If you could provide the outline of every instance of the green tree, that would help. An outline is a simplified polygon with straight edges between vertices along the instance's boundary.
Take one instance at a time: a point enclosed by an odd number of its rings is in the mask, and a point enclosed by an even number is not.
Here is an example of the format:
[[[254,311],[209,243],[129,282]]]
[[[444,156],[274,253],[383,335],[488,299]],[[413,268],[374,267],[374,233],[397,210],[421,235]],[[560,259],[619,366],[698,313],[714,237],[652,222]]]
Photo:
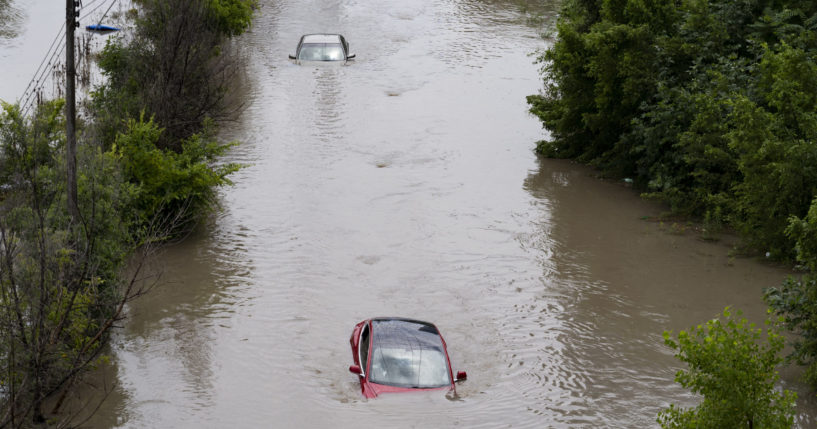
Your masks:
[[[215,159],[232,145],[216,141],[213,121],[223,116],[228,85],[236,69],[224,54],[224,42],[248,28],[256,0],[136,0],[142,8],[134,37],[128,44],[120,40],[108,45],[99,62],[109,80],[95,92],[90,114],[92,121],[83,130],[78,152],[78,195],[79,215],[75,221],[65,213],[66,199],[63,117],[61,100],[41,104],[32,118],[22,116],[18,107],[4,104],[0,117],[0,427],[73,426],[72,416],[59,412],[67,393],[86,372],[104,359],[104,346],[115,323],[122,319],[125,304],[143,293],[150,284],[140,279],[141,264],[156,245],[183,230],[215,204],[215,187],[229,183],[227,176],[239,167],[234,164],[219,164]],[[143,121],[145,110],[162,122]]]
[[[794,343],[794,349],[790,358],[795,360],[798,364],[806,366],[805,379],[813,388],[817,390],[817,198],[814,199],[808,213],[804,218],[792,217],[787,230],[788,236],[796,242],[797,257],[799,262],[809,269],[809,273],[798,278],[790,277],[779,287],[767,289],[765,295],[766,302],[779,314],[783,316],[787,328],[798,336]]]
[[[33,423],[41,423],[62,404],[61,396],[80,377],[102,359],[103,346],[115,321],[120,319],[124,304],[142,291],[132,279],[120,277],[125,263],[136,247],[146,251],[151,247],[130,229],[132,217],[126,209],[133,195],[133,187],[122,181],[119,163],[115,155],[88,144],[80,145],[78,155],[78,184],[79,222],[72,222],[65,210],[64,158],[61,154],[64,144],[60,100],[40,105],[33,119],[24,118],[16,106],[5,106],[0,116],[0,176],[3,186],[0,190],[0,427],[27,427]],[[139,257],[133,257],[134,272],[138,273]],[[54,407],[44,408],[50,398]]]
[[[180,153],[157,147],[162,131],[153,120],[136,120],[130,119],[125,132],[117,136],[114,151],[120,157],[124,176],[135,186],[136,192],[132,205],[133,212],[138,213],[143,223],[155,218],[174,219],[179,232],[184,232],[196,218],[209,211],[215,204],[216,187],[231,184],[227,176],[240,168],[239,164],[231,163],[216,165],[216,159],[233,145],[218,143],[213,137],[211,125],[207,125],[202,132],[183,141]]]
[[[227,176],[239,168],[236,164],[218,164],[216,158],[233,145],[217,142],[216,125],[222,121],[235,118],[241,106],[227,102],[241,69],[236,57],[230,54],[228,40],[248,29],[254,13],[255,0],[138,0],[140,8],[135,17],[136,29],[131,39],[110,39],[100,56],[100,67],[107,78],[106,83],[95,89],[91,106],[94,132],[108,149],[112,149],[121,159],[125,181],[137,187],[137,195],[131,206],[144,223],[156,218],[170,220],[183,233],[215,205],[216,187],[230,183]]]
[[[817,28],[817,3],[804,0],[681,0],[666,2],[627,0],[567,0],[557,24],[558,35],[554,44],[539,57],[545,84],[543,93],[527,97],[531,110],[551,133],[551,140],[538,143],[537,150],[548,156],[572,158],[600,167],[605,173],[633,178],[636,186],[648,196],[668,202],[674,213],[694,217],[719,214],[717,221],[739,230],[747,248],[770,253],[776,259],[793,258],[793,243],[784,232],[790,216],[803,217],[817,192]]]
[[[710,224],[723,225],[739,232],[745,250],[767,253],[776,260],[797,260],[811,272],[767,292],[768,303],[786,319],[786,326],[803,337],[796,343],[795,358],[809,367],[807,377],[817,387],[817,275],[814,202],[817,195],[817,2],[810,0],[564,0],[557,26],[557,39],[539,58],[544,82],[543,92],[527,97],[531,111],[551,133],[551,140],[537,143],[537,151],[547,156],[570,158],[599,167],[604,173],[632,178],[642,194],[668,203],[674,214],[702,218]]]
[[[685,409],[673,404],[659,414],[658,421],[663,428],[790,428],[793,424],[796,394],[785,390],[780,392],[775,389],[775,384],[780,377],[776,369],[783,359],[779,355],[785,341],[780,334],[778,321],[767,319],[765,332],[746,320],[739,311],[734,315],[728,306],[720,317],[677,334],[677,339],[673,339],[670,332],[664,332],[665,343],[677,352],[675,356],[688,365],[687,370],[679,370],[674,379],[684,387],[704,397],[697,407]]]
[[[219,121],[233,118],[239,107],[229,104],[227,95],[234,86],[240,71],[237,57],[231,54],[229,39],[244,32],[249,26],[254,12],[255,0],[139,0],[140,7],[136,16],[136,29],[131,38],[111,38],[100,56],[100,67],[108,81],[94,91],[92,111],[103,140],[112,145],[117,133],[124,132],[128,119],[138,119],[143,111],[165,130],[157,142],[158,147],[182,152],[182,141],[200,132],[208,118]]]
[[[539,150],[552,156],[575,157],[621,174],[629,173],[633,168],[628,141],[620,139],[630,130],[632,120],[639,115],[642,104],[651,99],[657,88],[656,78],[659,52],[657,42],[674,24],[676,11],[675,2],[643,0],[621,0],[581,1],[573,0],[564,2],[562,15],[557,23],[558,37],[556,43],[538,58],[546,78],[543,94],[529,96],[530,111],[541,118],[545,127],[553,133],[554,141],[540,144]]]
[[[733,110],[728,117],[732,130],[726,134],[730,146],[738,155],[738,165],[744,179],[734,186],[737,194],[737,211],[734,217],[734,224],[753,247],[772,252],[776,256],[793,257],[794,243],[785,233],[790,216],[804,216],[817,192],[817,61],[817,50],[813,53],[781,43],[775,48],[765,48],[759,65],[756,86],[757,100],[744,96],[736,97]]]
[[[216,22],[218,27],[221,32],[229,36],[236,36],[241,34],[250,27],[255,8],[257,5],[257,0],[208,0],[207,6],[210,18]]]

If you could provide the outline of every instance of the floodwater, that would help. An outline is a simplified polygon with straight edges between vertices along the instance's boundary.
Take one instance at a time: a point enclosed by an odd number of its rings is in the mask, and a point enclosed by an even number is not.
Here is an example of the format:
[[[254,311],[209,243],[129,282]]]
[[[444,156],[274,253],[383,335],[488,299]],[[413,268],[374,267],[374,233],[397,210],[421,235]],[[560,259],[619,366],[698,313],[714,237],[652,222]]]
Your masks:
[[[683,225],[644,221],[664,211],[623,185],[597,179],[589,169],[568,162],[539,159],[532,152],[536,140],[546,137],[537,119],[528,115],[524,97],[543,86],[530,53],[547,46],[540,34],[554,18],[556,6],[497,0],[407,0],[395,3],[365,0],[262,0],[253,30],[238,42],[247,61],[243,115],[225,130],[225,137],[243,142],[228,157],[247,166],[234,176],[235,186],[221,192],[222,208],[188,240],[165,249],[156,262],[162,272],[158,287],[128,308],[128,318],[112,342],[112,360],[79,395],[81,400],[109,393],[88,427],[452,427],[655,427],[656,414],[671,403],[694,406],[696,399],[672,381],[681,364],[662,342],[662,331],[685,329],[717,315],[727,304],[743,310],[754,321],[765,317],[761,289],[779,284],[789,272],[752,259],[730,256],[728,244],[705,241]],[[374,316],[403,316],[433,321],[445,337],[455,369],[469,372],[455,394],[388,395],[372,400],[363,399],[355,376],[346,371],[352,360],[348,339],[355,322]],[[350,66],[298,66],[287,60],[301,34],[322,31],[344,33],[358,59]],[[812,398],[799,402],[798,427],[814,427],[817,405]],[[797,380],[798,370],[785,370],[782,386],[813,398]]]
[[[24,19],[22,11],[18,8],[11,4],[10,0],[0,0],[0,49],[6,50],[6,46],[12,41],[18,38],[20,31],[20,24]]]
[[[10,103],[18,102],[25,111],[30,111],[36,99],[63,97],[65,50],[64,52],[66,2],[51,0],[0,0],[0,101]],[[86,94],[99,79],[99,74],[94,71],[88,53],[101,50],[109,36],[86,32],[84,25],[103,23],[122,27],[124,23],[124,11],[130,6],[130,0],[84,0],[79,19],[80,27],[76,29],[77,70],[78,74],[77,87],[80,94]]]

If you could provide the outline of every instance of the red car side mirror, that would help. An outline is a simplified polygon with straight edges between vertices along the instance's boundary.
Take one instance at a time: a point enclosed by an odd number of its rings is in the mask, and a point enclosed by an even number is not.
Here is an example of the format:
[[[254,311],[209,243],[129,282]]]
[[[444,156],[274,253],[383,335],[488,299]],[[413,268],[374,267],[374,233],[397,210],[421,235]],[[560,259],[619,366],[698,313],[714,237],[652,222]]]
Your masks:
[[[458,371],[456,376],[455,381],[456,382],[462,381],[467,379],[467,373],[464,371]]]
[[[349,367],[349,371],[355,374],[360,375],[362,374],[362,370],[361,370],[360,366],[356,365],[352,365]]]

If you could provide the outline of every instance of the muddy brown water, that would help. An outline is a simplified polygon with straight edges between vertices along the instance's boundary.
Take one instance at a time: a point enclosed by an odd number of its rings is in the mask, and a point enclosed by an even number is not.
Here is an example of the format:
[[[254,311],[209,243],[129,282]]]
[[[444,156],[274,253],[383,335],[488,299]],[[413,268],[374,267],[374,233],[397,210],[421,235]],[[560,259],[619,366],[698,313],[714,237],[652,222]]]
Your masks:
[[[763,320],[762,288],[779,284],[788,272],[750,258],[730,257],[728,245],[703,241],[694,231],[641,219],[660,214],[664,208],[642,200],[623,184],[598,180],[591,170],[568,162],[539,159],[532,152],[535,141],[546,137],[537,119],[527,114],[524,97],[542,87],[531,53],[547,46],[539,34],[555,14],[556,5],[529,7],[523,2],[463,0],[380,2],[368,0],[262,1],[253,30],[239,41],[247,61],[245,111],[224,137],[242,141],[228,159],[248,165],[234,176],[235,186],[221,192],[222,208],[189,239],[165,250],[155,262],[162,274],[159,287],[128,308],[128,319],[112,341],[112,361],[78,392],[78,401],[98,397],[103,385],[110,392],[88,427],[431,427],[655,427],[656,414],[670,403],[694,406],[696,399],[672,381],[681,364],[663,344],[662,330],[682,330],[717,315],[727,304],[744,310],[752,320]],[[354,324],[364,318],[389,315],[434,321],[446,339],[455,369],[469,372],[455,394],[386,395],[373,401],[362,398],[355,376],[346,371],[351,361],[348,337]],[[343,32],[358,60],[348,67],[298,66],[287,60],[301,34],[320,31]],[[817,405],[797,379],[798,371],[787,369],[781,385],[800,392],[798,427],[813,427]]]

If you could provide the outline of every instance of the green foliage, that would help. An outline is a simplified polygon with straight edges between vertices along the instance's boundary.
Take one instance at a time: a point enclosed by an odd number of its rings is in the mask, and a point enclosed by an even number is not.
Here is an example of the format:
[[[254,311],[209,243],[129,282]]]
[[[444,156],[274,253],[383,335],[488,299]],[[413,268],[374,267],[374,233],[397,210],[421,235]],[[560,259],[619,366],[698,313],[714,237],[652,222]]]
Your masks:
[[[620,138],[628,133],[641,105],[653,95],[657,88],[655,79],[659,53],[655,43],[672,25],[676,9],[673,2],[631,0],[594,2],[566,1],[563,6],[563,13],[556,25],[559,35],[555,45],[538,58],[547,77],[545,93],[528,97],[532,113],[540,117],[546,127],[552,131],[554,139],[550,146],[541,147],[551,154],[562,157],[576,157],[622,174],[632,169],[632,162],[628,155],[631,147]]]
[[[798,278],[789,277],[780,287],[766,289],[765,300],[777,314],[783,315],[786,327],[791,331],[799,336],[794,343],[794,349],[790,357],[799,364],[806,366],[805,380],[815,389],[817,389],[817,276],[811,274]]]
[[[121,160],[124,174],[130,182],[136,186],[135,211],[139,213],[145,223],[157,215],[163,218],[181,215],[186,218],[192,218],[206,212],[214,204],[215,187],[231,183],[226,177],[240,167],[236,164],[213,165],[216,158],[232,146],[213,141],[210,124],[201,134],[197,134],[184,141],[180,153],[165,149],[161,149],[156,146],[162,132],[152,120],[146,121],[129,120],[127,131],[116,138],[115,151]]]
[[[55,411],[63,401],[53,396],[69,388],[88,369],[105,360],[102,350],[113,323],[120,319],[125,303],[144,292],[136,281],[140,266],[133,250],[148,251],[153,243],[183,230],[214,206],[216,187],[230,183],[227,176],[238,169],[237,164],[218,164],[216,158],[232,146],[216,141],[214,119],[224,118],[225,96],[236,66],[225,59],[223,42],[249,28],[256,0],[139,0],[142,9],[133,40],[111,39],[100,57],[100,65],[108,81],[94,91],[90,114],[93,122],[81,131],[78,149],[78,201],[80,216],[72,219],[66,212],[63,101],[43,103],[31,119],[22,116],[18,107],[4,104],[0,119],[0,427],[25,427],[46,422],[45,400],[56,399]],[[130,267],[134,277],[121,279],[126,259],[133,263]],[[145,110],[159,119],[144,121]],[[55,416],[47,423],[68,425]]]
[[[738,164],[744,180],[734,185],[737,192],[737,210],[734,223],[754,247],[769,251],[778,256],[790,256],[793,252],[793,242],[786,236],[785,231],[790,216],[804,216],[817,192],[817,91],[817,63],[802,50],[783,43],[774,50],[765,48],[759,70],[758,93],[763,96],[759,102],[744,96],[735,97],[734,108],[728,118],[734,128],[726,135],[738,155]]]
[[[817,272],[817,197],[812,202],[809,210],[806,216],[802,219],[794,216],[789,219],[789,225],[786,231],[787,235],[796,242],[797,259],[812,272]]]
[[[648,195],[668,202],[675,213],[699,217],[721,210],[723,221],[740,232],[750,247],[782,259],[793,257],[793,241],[784,233],[790,216],[804,216],[817,192],[817,23],[817,3],[805,1],[762,2],[755,0],[692,0],[657,2],[628,0],[592,1],[566,0],[557,27],[559,33],[555,44],[539,58],[545,80],[544,92],[528,97],[531,112],[540,118],[553,140],[537,143],[537,151],[549,156],[574,158],[603,168],[606,173],[634,178],[634,183]]]
[[[673,339],[670,332],[664,332],[665,343],[677,352],[675,356],[688,365],[688,369],[677,371],[675,380],[684,387],[704,397],[697,407],[687,409],[672,405],[659,414],[658,421],[663,428],[789,428],[793,425],[795,394],[786,390],[780,392],[775,389],[775,384],[779,378],[776,368],[783,360],[778,356],[784,345],[784,339],[780,334],[777,320],[768,320],[766,332],[744,319],[739,311],[735,314],[727,307],[723,312],[723,317],[708,321],[704,327],[700,325],[678,333],[677,339]]]
[[[723,216],[720,207],[716,207],[714,211],[707,211],[704,216],[703,223],[703,233],[702,235],[705,240],[717,240],[717,235],[723,230]]]
[[[157,221],[172,222],[180,233],[213,207],[216,187],[230,183],[226,178],[239,167],[234,164],[216,166],[215,160],[232,145],[217,143],[215,136],[215,122],[233,117],[237,109],[229,109],[225,100],[238,68],[221,46],[228,38],[240,34],[250,25],[256,2],[252,0],[140,0],[136,31],[131,40],[109,39],[100,57],[100,66],[108,81],[93,92],[92,113],[96,133],[121,161],[125,181],[134,186],[135,198],[130,209],[137,213],[142,227]]]
[[[795,241],[798,261],[808,268],[810,273],[798,278],[789,277],[779,288],[768,288],[765,293],[765,300],[776,313],[783,316],[787,328],[798,335],[791,357],[799,364],[807,367],[804,379],[815,389],[817,389],[817,203],[816,198],[812,203],[807,215],[802,219],[795,217],[790,218],[789,225],[786,231],[790,238]]]
[[[135,33],[129,38],[114,38],[108,41],[100,56],[99,64],[108,81],[93,92],[92,114],[105,142],[112,145],[115,134],[125,131],[128,119],[138,118],[144,110],[164,131],[157,142],[159,147],[181,152],[184,140],[201,131],[207,118],[218,120],[231,118],[238,109],[227,102],[226,94],[235,82],[239,68],[235,57],[230,54],[228,39],[247,30],[254,14],[255,0],[138,0],[140,6]]]
[[[175,0],[135,0],[143,8],[143,14],[140,23],[140,32],[145,30],[149,32],[160,31],[161,22],[167,19],[178,19],[178,11],[192,12],[199,17],[207,18],[201,21],[206,23],[210,30],[214,30],[222,35],[230,37],[242,34],[250,27],[258,1],[254,0],[186,0],[182,2]]]
[[[541,145],[544,151],[546,146],[550,155],[561,157],[577,157],[583,154],[586,145],[592,145],[593,137],[590,129],[584,125],[584,116],[594,110],[594,82],[588,74],[585,65],[592,53],[583,39],[587,29],[598,21],[599,1],[565,1],[562,8],[562,17],[557,21],[558,42],[539,57],[545,79],[545,90],[543,94],[528,96],[528,102],[531,106],[530,112],[540,117],[545,127],[553,133],[554,141]]]
[[[98,360],[106,334],[117,312],[115,304],[123,297],[118,275],[135,244],[129,226],[130,219],[124,208],[130,204],[131,187],[122,182],[118,163],[114,156],[90,145],[81,145],[78,155],[78,196],[81,219],[78,223],[72,222],[66,211],[63,122],[60,116],[62,100],[42,105],[31,120],[22,117],[17,106],[5,105],[0,118],[0,176],[3,186],[0,196],[0,382],[6,394],[0,396],[0,426],[21,426],[26,422],[43,420],[42,402]]]
[[[16,105],[2,104],[3,110],[0,114],[0,144],[3,152],[0,161],[0,182],[15,188],[22,185],[21,181],[33,179],[25,175],[41,166],[54,167],[55,163],[53,153],[62,146],[64,138],[63,134],[64,122],[61,114],[64,103],[60,100],[43,104],[39,109],[29,125]]]
[[[796,259],[811,272],[799,279],[791,279],[766,293],[767,303],[785,318],[787,327],[802,337],[796,342],[793,357],[809,367],[807,376],[817,389],[817,196],[817,2],[806,0],[681,0],[669,2],[624,0],[566,0],[557,27],[559,36],[553,46],[540,56],[545,85],[543,93],[527,97],[530,109],[551,132],[552,140],[537,143],[537,151],[547,156],[575,158],[602,168],[606,173],[631,178],[644,195],[667,202],[675,214],[703,218],[708,239],[713,229],[731,227],[740,233],[747,247],[782,260]],[[667,421],[681,422],[696,416],[673,408],[664,415]]]
[[[256,0],[208,0],[207,5],[210,15],[215,22],[220,31],[229,36],[236,36],[241,34],[250,26],[257,2]]]
[[[120,38],[111,37],[106,40],[105,46],[98,56],[100,69],[105,77],[107,82],[95,88],[91,93],[91,112],[93,116],[94,127],[100,140],[108,147],[114,143],[117,134],[123,130],[127,119],[139,114],[144,108],[145,103],[141,94],[144,88],[138,73],[129,73],[128,70],[140,70],[131,68],[133,64],[140,64],[140,52],[125,45]]]

